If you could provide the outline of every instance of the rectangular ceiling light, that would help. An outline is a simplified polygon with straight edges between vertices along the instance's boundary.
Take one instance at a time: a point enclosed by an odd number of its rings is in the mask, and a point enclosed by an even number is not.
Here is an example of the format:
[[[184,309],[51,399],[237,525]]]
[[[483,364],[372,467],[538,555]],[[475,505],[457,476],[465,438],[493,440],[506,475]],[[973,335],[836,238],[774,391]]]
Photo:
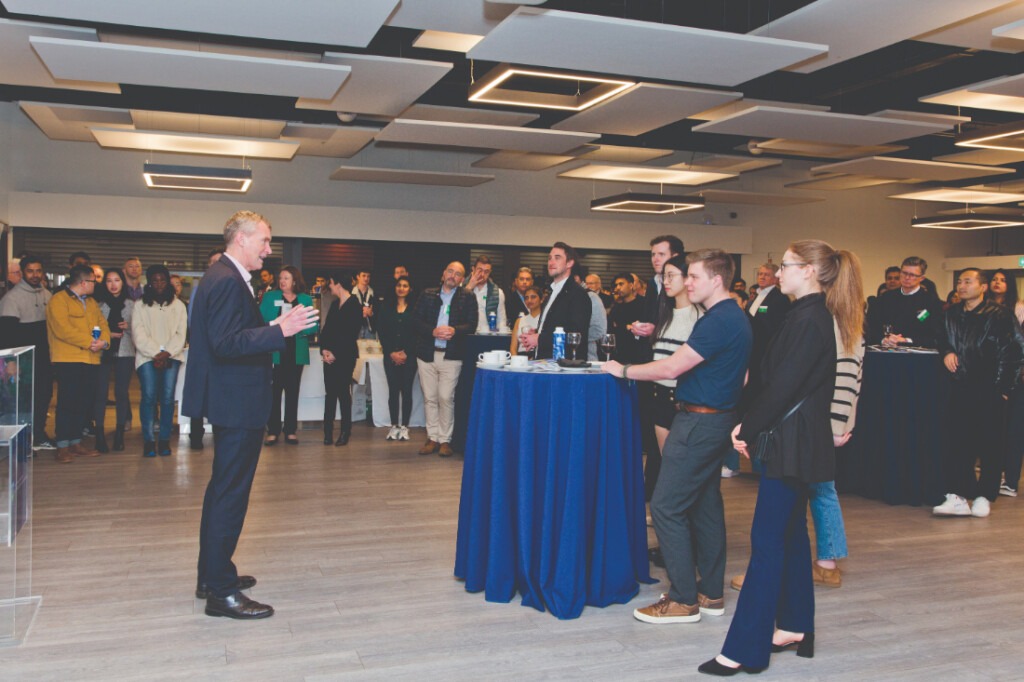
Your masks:
[[[969,214],[964,214],[958,217],[937,216],[918,218],[912,218],[912,227],[922,228],[956,230],[970,230],[989,229],[1009,227],[1024,226],[1024,220],[1019,216],[1006,216],[1002,217],[992,216],[982,217]]]
[[[955,142],[956,146],[1024,152],[1024,122],[1016,122],[1009,124],[994,127],[963,137]]]
[[[634,85],[633,81],[532,70],[512,67],[506,64],[501,64],[471,86],[469,92],[469,101],[573,111],[582,111],[617,94]],[[518,79],[547,79],[568,83],[570,91],[575,86],[576,94],[562,94],[532,91],[510,87]]]
[[[558,177],[578,179],[641,183],[685,185],[699,185],[738,177],[736,173],[714,172],[700,172],[640,166],[624,166],[590,164],[560,173]]]
[[[597,211],[653,214],[672,214],[704,208],[704,200],[699,197],[689,197],[642,193],[627,192],[620,194],[591,200],[591,211]]]
[[[966,204],[999,204],[1024,201],[1024,194],[1019,193],[973,190],[962,188],[936,188],[889,196],[890,199],[898,199],[922,201],[929,201],[950,202]]]
[[[245,193],[252,183],[252,169],[234,169],[155,164],[145,163],[143,176],[148,187],[156,189],[172,189]]]
[[[278,159],[291,159],[299,149],[299,142],[272,140],[259,138],[225,137],[210,135],[144,131],[97,127],[90,127],[90,131],[98,144],[105,148],[130,149],[179,153]]]

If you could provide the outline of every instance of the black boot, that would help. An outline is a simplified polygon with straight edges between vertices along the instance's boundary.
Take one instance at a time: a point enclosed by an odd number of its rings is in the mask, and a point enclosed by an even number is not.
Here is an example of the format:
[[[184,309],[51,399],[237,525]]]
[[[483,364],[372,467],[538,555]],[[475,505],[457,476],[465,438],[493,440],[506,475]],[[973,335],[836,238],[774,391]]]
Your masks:
[[[123,426],[119,425],[114,432],[113,439],[112,450],[116,452],[124,451],[125,447],[124,448]]]
[[[94,445],[96,450],[101,453],[109,453],[109,448],[106,441],[105,435],[102,431],[98,431],[95,437],[95,441]]]
[[[344,446],[348,444],[350,436],[350,432],[343,431],[339,436],[338,440],[334,443],[336,447],[337,446]]]

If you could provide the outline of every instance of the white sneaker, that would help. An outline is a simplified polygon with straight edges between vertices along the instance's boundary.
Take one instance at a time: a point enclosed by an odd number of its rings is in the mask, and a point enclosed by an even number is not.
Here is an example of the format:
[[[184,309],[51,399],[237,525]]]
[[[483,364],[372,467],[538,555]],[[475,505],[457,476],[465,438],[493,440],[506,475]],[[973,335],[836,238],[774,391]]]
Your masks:
[[[740,472],[732,469],[724,465],[721,470],[721,478],[730,478],[738,475]]]
[[[1017,497],[1017,490],[1004,483],[1000,486],[999,493],[1001,495],[1011,497]]]
[[[396,426],[392,426],[389,431],[385,439],[391,441],[399,439],[400,427]]]
[[[954,494],[947,494],[945,502],[933,508],[933,514],[941,516],[967,516],[971,515],[971,509],[969,503],[963,498]]]
[[[410,440],[409,434],[407,426],[401,426],[399,432],[398,436],[398,440],[406,441]]]
[[[989,500],[986,497],[981,496],[975,499],[971,511],[971,515],[975,517],[982,518],[987,517],[990,513],[991,508]]]

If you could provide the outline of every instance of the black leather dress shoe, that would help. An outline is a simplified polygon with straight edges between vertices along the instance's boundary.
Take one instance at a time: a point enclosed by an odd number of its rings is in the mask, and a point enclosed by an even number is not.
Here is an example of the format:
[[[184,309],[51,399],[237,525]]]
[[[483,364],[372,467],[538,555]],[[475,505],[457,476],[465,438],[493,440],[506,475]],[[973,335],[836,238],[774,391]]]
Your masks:
[[[257,581],[255,577],[246,575],[240,575],[238,578],[238,584],[237,589],[242,590],[249,589],[256,585]],[[211,596],[205,584],[198,584],[195,595],[197,599],[206,599]]]
[[[350,433],[342,433],[339,437],[335,443],[335,446],[344,446],[348,444],[350,437]]]
[[[275,613],[272,606],[257,602],[249,598],[239,591],[224,598],[208,597],[205,609],[206,615],[216,617],[227,617],[237,619],[257,619],[270,617]]]

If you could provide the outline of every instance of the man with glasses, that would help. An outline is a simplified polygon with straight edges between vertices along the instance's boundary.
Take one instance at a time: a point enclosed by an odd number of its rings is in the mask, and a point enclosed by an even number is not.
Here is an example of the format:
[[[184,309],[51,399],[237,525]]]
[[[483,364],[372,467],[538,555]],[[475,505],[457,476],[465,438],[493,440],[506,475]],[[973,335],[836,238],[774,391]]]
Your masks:
[[[100,453],[81,445],[82,431],[86,423],[95,392],[96,375],[102,352],[110,346],[110,334],[107,322],[93,296],[96,284],[94,272],[89,265],[76,265],[71,268],[66,286],[52,296],[46,308],[47,331],[52,364],[58,383],[58,393],[56,413],[57,462],[70,463],[77,456],[95,457]]]
[[[918,257],[907,257],[900,266],[900,287],[883,293],[869,311],[869,331],[868,343],[881,343],[888,348],[899,344],[936,348],[943,335],[942,304],[935,295],[921,286],[927,270],[927,261]]]

